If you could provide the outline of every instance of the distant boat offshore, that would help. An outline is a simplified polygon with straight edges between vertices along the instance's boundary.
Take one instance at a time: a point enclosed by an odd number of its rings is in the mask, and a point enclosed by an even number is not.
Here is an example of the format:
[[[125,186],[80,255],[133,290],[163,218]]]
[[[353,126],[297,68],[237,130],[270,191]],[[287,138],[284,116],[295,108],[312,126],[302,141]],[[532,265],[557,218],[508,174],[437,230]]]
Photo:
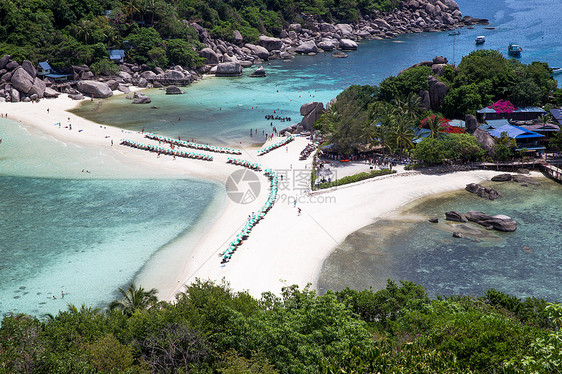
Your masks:
[[[509,44],[508,49],[508,53],[510,56],[519,57],[521,56],[522,49],[517,43],[513,43],[513,42]]]
[[[475,41],[477,45],[484,44],[485,42],[485,37],[483,36],[478,36],[475,40]]]

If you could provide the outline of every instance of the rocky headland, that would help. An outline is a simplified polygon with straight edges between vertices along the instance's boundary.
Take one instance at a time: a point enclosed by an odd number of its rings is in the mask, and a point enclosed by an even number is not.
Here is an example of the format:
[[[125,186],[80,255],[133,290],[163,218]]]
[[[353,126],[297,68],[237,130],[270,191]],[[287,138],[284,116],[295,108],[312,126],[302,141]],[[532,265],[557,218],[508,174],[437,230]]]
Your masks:
[[[69,78],[64,82],[38,75],[37,67],[25,60],[21,65],[7,54],[0,59],[0,101],[12,102],[29,101],[56,96],[63,92],[78,100],[86,97],[103,98],[111,96],[113,91],[130,92],[129,86],[144,88],[159,88],[165,86],[185,86],[200,78],[204,74],[214,74],[218,76],[236,76],[242,74],[242,69],[268,60],[281,59],[290,59],[299,54],[312,55],[323,52],[356,50],[359,40],[393,38],[404,33],[438,32],[476,24],[488,24],[487,20],[463,16],[455,0],[404,0],[391,13],[375,12],[362,18],[355,24],[337,24],[327,23],[315,16],[303,14],[303,23],[291,24],[276,37],[261,35],[256,43],[245,43],[240,31],[235,31],[231,42],[212,37],[208,30],[196,23],[183,21],[195,28],[200,42],[206,46],[199,51],[199,55],[205,59],[205,65],[197,69],[186,69],[181,66],[175,66],[166,70],[137,64],[123,63],[119,65],[120,72],[114,76],[95,76],[86,65],[73,66],[63,73]],[[430,82],[430,89],[422,98],[427,107],[436,108],[444,95],[437,79]],[[305,120],[290,130],[308,131],[309,124],[319,111],[318,103],[302,109]],[[447,60],[435,61],[429,62],[438,76]],[[266,72],[260,68],[255,76],[265,76]],[[149,103],[147,99],[135,101]]]

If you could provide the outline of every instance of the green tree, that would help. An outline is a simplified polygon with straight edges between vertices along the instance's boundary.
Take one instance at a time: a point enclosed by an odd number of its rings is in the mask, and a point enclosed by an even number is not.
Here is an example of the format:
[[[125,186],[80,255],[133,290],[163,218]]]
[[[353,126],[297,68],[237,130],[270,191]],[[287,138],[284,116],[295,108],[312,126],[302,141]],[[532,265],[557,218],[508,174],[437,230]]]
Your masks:
[[[131,34],[127,37],[130,44],[133,48],[129,53],[129,56],[135,61],[139,63],[147,63],[151,60],[150,53],[151,50],[156,58],[161,58],[166,56],[164,50],[162,49],[163,43],[162,39],[158,32],[152,27],[142,28],[137,32]],[[160,63],[166,61],[162,59],[158,61],[154,61],[154,63]]]
[[[389,102],[398,97],[408,97],[411,93],[418,94],[420,91],[429,89],[429,85],[427,79],[428,76],[432,74],[431,68],[427,66],[419,66],[407,70],[395,77],[389,77],[384,79],[380,84],[380,95],[381,99]]]
[[[205,59],[198,56],[195,47],[190,43],[186,41],[179,39],[173,39],[166,42],[166,51],[168,59],[171,63],[183,66],[192,67],[196,67],[204,65]]]
[[[138,310],[146,310],[151,308],[156,304],[158,300],[156,296],[157,292],[154,288],[146,292],[143,287],[138,287],[132,282],[126,290],[119,288],[119,292],[123,298],[118,300],[115,300],[109,304],[109,310],[118,310],[127,315],[131,315]]]
[[[474,136],[467,134],[448,134],[443,140],[445,144],[445,149],[447,149],[447,158],[454,161],[461,160],[466,160],[477,161],[485,154],[485,150],[480,145]]]
[[[447,156],[447,151],[444,147],[444,142],[437,138],[426,138],[419,142],[416,146],[412,154],[415,159],[427,164],[441,164],[446,160]]]
[[[559,152],[562,151],[562,131],[558,131],[550,138],[549,142],[549,146]]]
[[[392,140],[395,148],[401,156],[405,154],[414,147],[413,138],[414,140],[415,133],[413,128],[413,124],[410,118],[406,117],[406,115],[399,115],[395,117],[395,121],[390,131],[391,142]]]

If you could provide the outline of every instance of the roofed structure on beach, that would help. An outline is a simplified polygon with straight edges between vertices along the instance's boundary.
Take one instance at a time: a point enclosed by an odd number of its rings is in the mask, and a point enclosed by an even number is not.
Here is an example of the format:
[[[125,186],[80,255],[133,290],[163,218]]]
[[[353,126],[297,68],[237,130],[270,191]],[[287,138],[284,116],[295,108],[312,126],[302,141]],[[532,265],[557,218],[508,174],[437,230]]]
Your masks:
[[[490,135],[497,138],[501,137],[501,134],[505,132],[510,138],[516,139],[520,139],[539,138],[544,136],[534,131],[531,131],[521,127],[508,124],[495,129],[491,129],[487,131]]]
[[[510,124],[508,120],[506,119],[501,119],[495,120],[487,119],[485,123],[480,126],[480,128],[486,131],[496,129],[503,126],[508,125]]]
[[[512,111],[508,112],[497,112],[495,109],[487,107],[481,109],[477,111],[478,117],[479,115],[481,121],[504,119],[520,121],[532,120],[541,117],[547,113],[543,108],[532,106],[527,107],[519,107]]]
[[[561,125],[562,125],[562,109],[551,109],[550,112],[554,119]]]
[[[37,71],[37,75],[42,76],[44,76],[51,73],[52,72],[52,68],[48,62],[46,61],[42,62],[39,62]]]
[[[508,137],[515,139],[517,145],[515,151],[523,151],[541,154],[547,149],[540,144],[540,140],[544,139],[544,135],[538,133],[519,126],[510,125],[508,124],[494,129],[486,130],[490,135],[497,138],[501,137],[502,133],[506,133]]]
[[[124,62],[125,52],[124,50],[110,50],[109,53],[109,59],[112,61],[120,63]]]

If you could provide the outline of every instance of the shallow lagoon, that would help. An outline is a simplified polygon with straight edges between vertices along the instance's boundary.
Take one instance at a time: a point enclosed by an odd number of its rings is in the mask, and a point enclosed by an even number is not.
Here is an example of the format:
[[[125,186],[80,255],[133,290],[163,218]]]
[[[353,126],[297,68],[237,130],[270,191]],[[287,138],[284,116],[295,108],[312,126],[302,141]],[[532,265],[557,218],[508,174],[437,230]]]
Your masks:
[[[426,199],[414,203],[404,209],[400,215],[394,215],[366,227],[350,235],[331,255],[325,262],[319,280],[319,288],[323,292],[329,289],[341,289],[348,286],[355,289],[384,288],[387,279],[412,281],[425,286],[430,296],[460,294],[479,296],[489,289],[493,288],[521,297],[535,296],[554,301],[560,301],[562,294],[560,279],[562,272],[562,222],[560,218],[562,203],[562,185],[541,177],[539,186],[524,186],[511,182],[492,184],[504,196],[494,201],[486,200],[464,191]],[[518,223],[517,231],[510,233],[483,230],[479,225],[467,224],[469,228],[462,239],[452,238],[452,232],[460,230],[459,224],[444,221],[444,212],[452,210],[463,212],[478,210],[492,215],[503,214],[513,217]],[[440,217],[440,223],[434,224],[428,222],[429,217]]]

